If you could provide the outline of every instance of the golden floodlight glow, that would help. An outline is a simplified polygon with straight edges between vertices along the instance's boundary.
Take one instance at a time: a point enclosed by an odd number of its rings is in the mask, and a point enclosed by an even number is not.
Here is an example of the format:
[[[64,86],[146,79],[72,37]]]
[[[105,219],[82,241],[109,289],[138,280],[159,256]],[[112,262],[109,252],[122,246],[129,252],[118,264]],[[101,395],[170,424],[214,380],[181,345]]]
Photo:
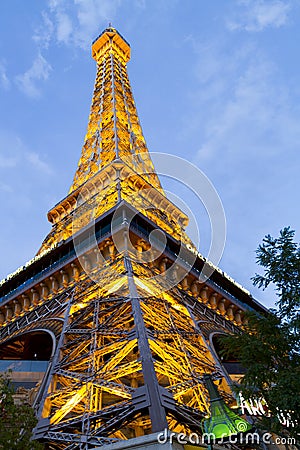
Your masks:
[[[74,393],[70,399],[65,403],[63,404],[61,408],[57,410],[55,414],[51,417],[50,421],[51,425],[59,422],[80,402],[85,396],[90,387],[90,383],[86,383],[88,384],[83,385],[78,391]]]

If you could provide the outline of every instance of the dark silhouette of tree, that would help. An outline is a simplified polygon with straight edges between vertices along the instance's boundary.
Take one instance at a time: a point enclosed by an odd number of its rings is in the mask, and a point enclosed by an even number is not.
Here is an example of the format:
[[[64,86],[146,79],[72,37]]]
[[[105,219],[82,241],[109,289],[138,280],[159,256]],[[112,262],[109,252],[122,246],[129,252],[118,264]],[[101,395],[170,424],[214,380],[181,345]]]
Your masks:
[[[30,440],[33,428],[37,422],[33,410],[29,405],[25,404],[20,405],[15,403],[13,395],[13,389],[10,382],[10,378],[9,374],[5,373],[0,375],[0,449],[11,450],[42,450],[44,447],[37,442],[34,442]]]
[[[245,328],[245,332],[240,335],[226,337],[222,339],[225,349],[224,354],[231,352],[235,354],[247,372],[237,388],[243,392],[243,397],[247,399],[264,398],[268,406],[270,417],[264,417],[258,421],[258,426],[272,430],[277,433],[288,433],[299,441],[300,425],[300,283],[300,245],[294,242],[295,232],[289,228],[284,228],[277,239],[267,235],[257,250],[257,262],[263,269],[263,274],[256,274],[253,278],[253,283],[260,288],[265,289],[272,285],[276,293],[276,309],[270,310],[269,314],[261,315],[251,312],[247,314],[248,322]]]

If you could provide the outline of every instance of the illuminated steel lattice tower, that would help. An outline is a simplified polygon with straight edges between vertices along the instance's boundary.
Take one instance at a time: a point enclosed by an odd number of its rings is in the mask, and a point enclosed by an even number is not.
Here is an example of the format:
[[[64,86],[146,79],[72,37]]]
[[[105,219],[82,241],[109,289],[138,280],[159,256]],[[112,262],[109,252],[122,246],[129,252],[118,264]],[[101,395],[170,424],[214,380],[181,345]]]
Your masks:
[[[34,432],[35,438],[47,443],[48,449],[88,449],[161,431],[167,428],[176,432],[201,432],[200,425],[204,417],[210,415],[210,400],[204,377],[208,374],[216,381],[223,399],[230,406],[236,404],[230,390],[230,377],[219,360],[213,344],[214,337],[221,333],[238,332],[243,322],[243,312],[250,307],[261,308],[248,293],[218,269],[204,282],[199,275],[205,268],[205,260],[196,250],[184,231],[188,221],[187,216],[166,197],[156,174],[143,136],[131,90],[126,65],[130,57],[130,46],[114,28],[107,28],[92,44],[92,54],[97,63],[97,74],[87,132],[77,170],[69,194],[47,214],[53,227],[35,258],[1,283],[0,342],[0,356],[3,361],[34,359],[29,350],[33,344],[43,353],[42,340],[51,335],[47,358],[49,362],[45,374],[31,396],[39,421]]]

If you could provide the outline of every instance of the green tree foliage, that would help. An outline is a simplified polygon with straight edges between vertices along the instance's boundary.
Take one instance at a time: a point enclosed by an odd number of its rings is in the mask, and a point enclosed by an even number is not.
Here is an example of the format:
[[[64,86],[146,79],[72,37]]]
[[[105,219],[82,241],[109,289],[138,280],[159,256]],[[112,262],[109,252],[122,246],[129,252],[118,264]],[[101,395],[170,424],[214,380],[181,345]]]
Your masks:
[[[247,371],[237,390],[242,390],[244,398],[265,398],[271,417],[264,417],[259,425],[279,433],[287,432],[298,439],[300,431],[300,313],[300,245],[294,242],[295,232],[288,228],[284,228],[277,239],[267,235],[257,250],[257,263],[265,269],[263,275],[256,274],[253,279],[254,284],[261,288],[265,289],[270,285],[274,287],[277,297],[276,308],[265,315],[259,315],[252,312],[248,314],[248,323],[243,334],[236,336],[229,336],[224,338],[225,354],[234,353]],[[289,421],[283,425],[283,417]]]
[[[299,348],[299,342],[300,320],[299,314],[300,308],[300,245],[294,242],[294,238],[295,232],[288,227],[281,230],[279,238],[272,238],[269,234],[264,238],[262,243],[257,250],[257,260],[258,264],[264,267],[264,275],[256,274],[253,279],[253,283],[259,287],[265,289],[272,283],[275,287],[277,298],[276,304],[277,308],[276,314],[281,318],[283,322],[288,322],[291,331],[293,331],[297,338],[295,343],[298,343],[297,351]]]
[[[0,449],[11,450],[40,450],[44,448],[42,445],[37,442],[30,441],[32,430],[36,423],[36,419],[32,408],[28,405],[16,405],[13,398],[13,390],[10,383],[10,379],[8,374],[0,374]]]

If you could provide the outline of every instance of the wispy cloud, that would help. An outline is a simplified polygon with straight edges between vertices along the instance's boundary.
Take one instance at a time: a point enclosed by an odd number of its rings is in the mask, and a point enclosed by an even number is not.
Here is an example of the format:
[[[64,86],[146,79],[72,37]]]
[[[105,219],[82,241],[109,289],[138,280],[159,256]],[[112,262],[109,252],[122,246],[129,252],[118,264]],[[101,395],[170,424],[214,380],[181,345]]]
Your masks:
[[[260,32],[267,28],[279,28],[287,24],[289,19],[289,15],[291,8],[290,3],[282,0],[239,0],[237,3],[239,8],[234,14],[232,18],[227,20],[227,26],[230,31],[243,30],[250,32]]]
[[[254,168],[257,161],[269,168],[268,158],[278,165],[283,153],[283,148],[288,161],[292,159],[300,138],[300,110],[297,106],[297,98],[300,94],[292,83],[283,80],[280,67],[255,43],[247,40],[232,46],[230,42],[217,40],[206,43],[190,40],[196,52],[198,88],[191,93],[191,99],[193,117],[187,116],[185,125],[186,133],[194,133],[196,129],[199,137],[198,163],[209,167],[213,163],[216,171],[223,175],[224,164],[231,168],[236,167],[239,171],[238,164],[243,164],[243,171],[249,163],[258,174],[262,166]],[[238,171],[235,178],[241,185],[246,183],[247,179],[240,179]],[[227,50],[230,43],[230,52]]]
[[[0,183],[0,191],[4,192],[5,193],[12,193],[13,191],[12,187],[9,185],[5,183],[1,182]]]
[[[113,21],[117,11],[123,0],[71,0],[68,2],[60,0],[49,0],[47,11],[44,11],[42,16],[43,24],[35,31],[34,39],[41,45],[48,46],[52,39],[59,43],[67,45],[73,45],[80,48],[87,48],[100,30],[101,24],[107,25],[109,21]],[[137,7],[144,8],[144,0],[137,0]]]
[[[254,54],[248,48],[242,58],[240,53],[233,55],[229,60],[218,55],[218,66],[207,64],[204,73],[200,78],[205,89],[201,99],[210,105],[210,119],[207,119],[203,142],[199,151],[199,157],[208,159],[215,158],[220,149],[227,154],[226,158],[233,161],[239,152],[239,160],[252,159],[256,156],[266,158],[271,155],[282,152],[282,147],[288,151],[292,149],[300,137],[299,113],[293,108],[288,87],[282,84],[277,77],[277,67],[258,51]],[[220,70],[222,65],[227,68],[224,71]]]
[[[57,12],[56,17],[56,26],[57,40],[60,42],[67,43],[70,41],[73,31],[73,25],[70,17],[66,13],[62,12]]]
[[[26,158],[29,163],[36,169],[39,171],[50,175],[53,174],[53,170],[49,164],[42,160],[39,154],[35,152],[28,152],[30,153],[26,153]]]
[[[16,170],[19,171],[24,168],[24,163],[28,164],[32,174],[37,172],[49,175],[53,175],[53,169],[41,156],[38,152],[29,150],[26,145],[20,137],[12,133],[0,130],[0,179],[3,184],[5,175],[10,179],[10,175],[9,174]]]
[[[4,156],[0,154],[0,168],[12,168],[16,166],[18,162],[18,158],[16,157],[14,157]]]
[[[58,0],[49,0],[48,5],[49,8],[46,16],[47,18],[47,23],[45,23],[46,29],[48,29],[48,34],[54,38],[60,43],[68,44],[70,40],[73,32],[73,24],[70,9],[71,5],[65,2]]]
[[[44,11],[43,11],[41,15],[42,19],[42,23],[36,28],[34,32],[33,39],[38,45],[41,48],[48,48],[52,39],[54,31],[54,25],[48,14]]]
[[[141,9],[145,9],[146,7],[146,0],[135,0],[135,3],[137,7]]]
[[[0,61],[0,85],[4,90],[8,90],[10,87],[10,81],[7,76],[6,70],[6,66],[4,61]]]
[[[35,98],[40,97],[41,93],[39,86],[39,82],[47,80],[52,69],[51,65],[47,61],[43,56],[39,53],[32,65],[24,74],[17,75],[15,78],[17,85],[21,91],[25,93],[28,97]]]
[[[0,129],[0,179],[3,183],[3,173],[7,172],[7,169],[12,169],[16,167],[20,161],[20,154],[22,150],[23,146],[21,139],[17,136],[13,134],[6,131]]]
[[[101,23],[107,25],[109,21],[113,21],[117,11],[123,0],[48,0],[47,9],[42,12],[41,17],[41,23],[35,30],[32,38],[37,44],[39,54],[33,62],[31,67],[25,72],[16,76],[15,81],[19,89],[29,97],[34,99],[41,97],[41,82],[46,81],[49,77],[52,68],[50,64],[41,53],[43,49],[48,49],[52,42],[85,49],[89,48],[91,42],[100,31],[102,26]],[[7,78],[4,65],[0,65],[0,84],[7,89],[9,86],[9,81]],[[142,8],[144,4],[144,0],[136,0],[136,6]]]
[[[0,198],[2,218],[5,218],[5,226],[2,227],[0,235],[0,245],[2,253],[9,256],[0,265],[1,278],[28,259],[30,259],[31,255],[35,251],[39,241],[47,231],[47,226],[39,225],[39,220],[43,215],[44,211],[48,208],[48,197],[50,173],[51,169],[49,165],[45,162],[46,156],[39,152],[29,149],[27,143],[15,133],[6,129],[0,129]],[[23,235],[23,244],[19,246],[21,252],[13,252],[11,249],[19,243],[17,237],[19,228],[22,223]],[[24,229],[27,230],[25,234]]]

